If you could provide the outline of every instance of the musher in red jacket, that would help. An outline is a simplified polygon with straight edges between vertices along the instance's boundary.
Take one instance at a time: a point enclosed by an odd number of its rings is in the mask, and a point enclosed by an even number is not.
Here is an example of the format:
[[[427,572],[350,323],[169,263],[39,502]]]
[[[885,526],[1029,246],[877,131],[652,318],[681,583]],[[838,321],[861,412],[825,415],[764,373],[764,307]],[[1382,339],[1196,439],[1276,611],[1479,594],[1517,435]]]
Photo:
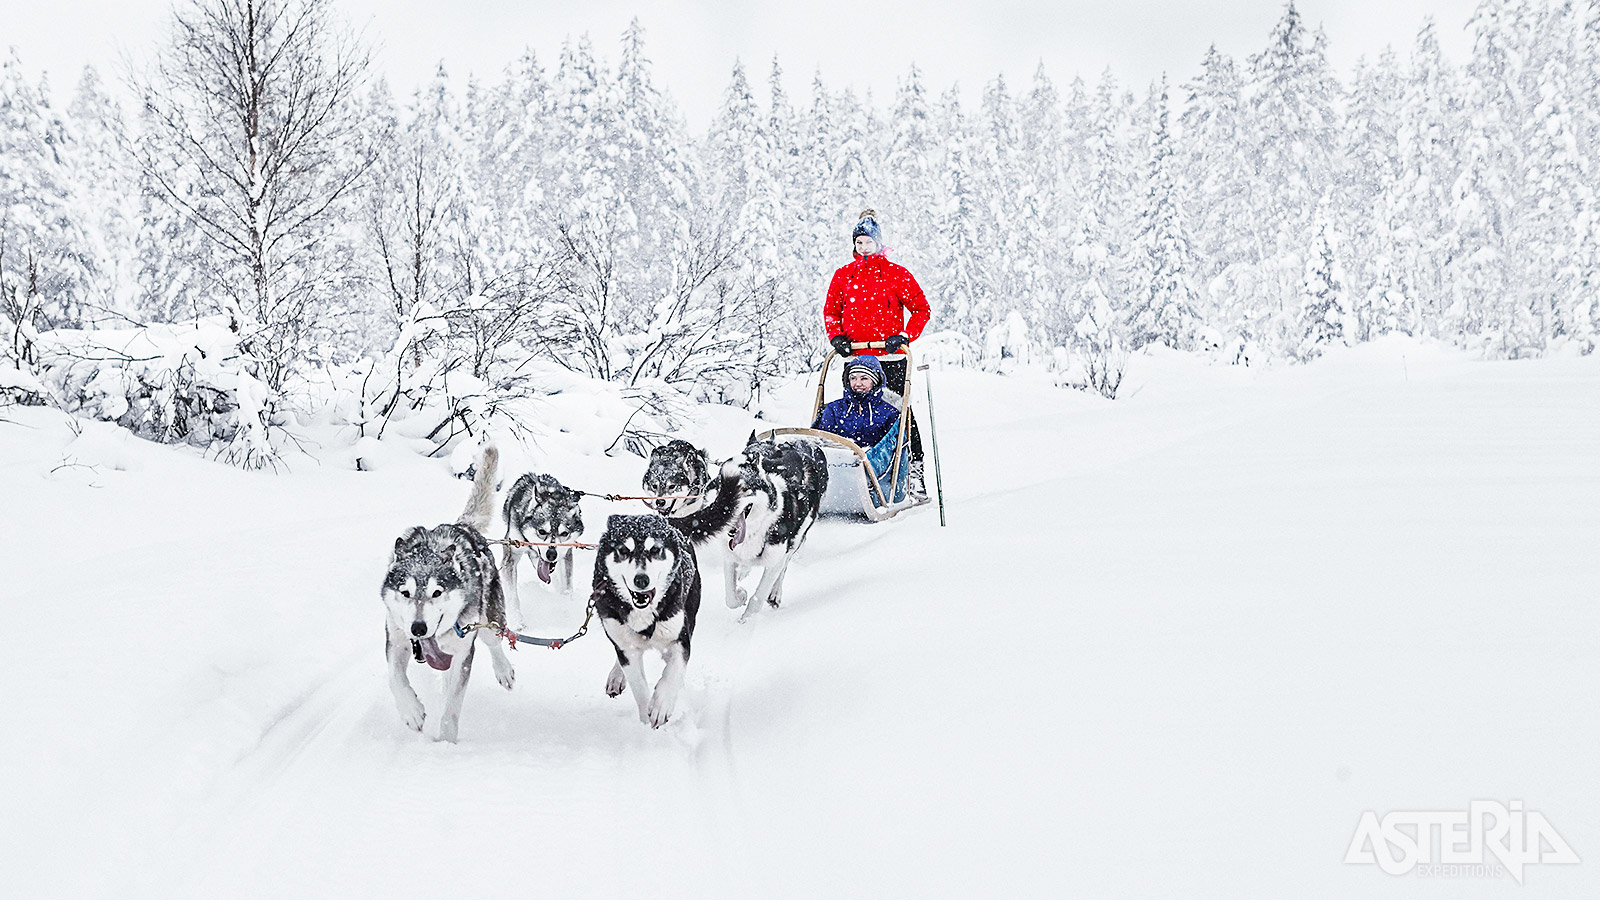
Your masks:
[[[931,317],[931,310],[920,287],[908,269],[887,260],[875,211],[863,210],[852,233],[854,260],[836,271],[830,283],[824,306],[824,323],[831,346],[845,358],[861,353],[875,355],[899,353],[905,345],[919,338]],[[914,495],[925,496],[922,475],[923,447],[914,415],[908,420],[912,459],[909,487]],[[882,362],[886,387],[897,394],[905,392],[906,364],[905,359]],[[884,341],[886,349],[851,350],[850,343]]]

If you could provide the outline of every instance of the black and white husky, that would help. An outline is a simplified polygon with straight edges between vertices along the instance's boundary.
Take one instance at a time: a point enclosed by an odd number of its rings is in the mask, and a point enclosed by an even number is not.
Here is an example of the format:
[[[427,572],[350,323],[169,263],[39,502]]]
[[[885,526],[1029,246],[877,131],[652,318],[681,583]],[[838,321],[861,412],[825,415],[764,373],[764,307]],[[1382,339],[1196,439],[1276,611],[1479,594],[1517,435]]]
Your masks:
[[[591,600],[618,657],[604,688],[611,698],[631,689],[642,721],[657,729],[670,719],[682,689],[701,592],[701,581],[692,544],[663,517],[652,515],[612,515],[599,543]],[[642,665],[646,650],[656,650],[666,666],[653,691],[648,693]]]
[[[507,540],[549,543],[564,543],[581,537],[583,526],[580,504],[581,493],[566,487],[549,474],[528,474],[520,476],[506,497],[503,509]],[[574,554],[572,547],[524,547],[508,544],[504,558],[504,577],[507,591],[516,591],[518,557],[525,557],[532,561],[540,580],[562,594],[570,594],[573,588]]]
[[[723,555],[726,601],[730,608],[744,608],[741,621],[756,613],[763,603],[780,606],[786,569],[816,520],[828,478],[828,463],[819,444],[803,438],[780,442],[756,440],[753,432],[742,454],[721,465],[692,509],[668,520],[695,544],[710,546]],[[748,594],[738,585],[739,576],[754,565],[764,568],[755,592]]]
[[[439,724],[438,739],[456,741],[462,700],[471,671],[478,629],[457,633],[457,624],[505,623],[504,596],[492,547],[483,536],[492,515],[497,449],[487,446],[475,471],[471,496],[457,523],[408,529],[395,543],[381,591],[386,608],[386,653],[390,671],[390,685],[402,720],[411,730],[422,731],[426,710],[408,680],[408,666],[414,660],[446,673],[444,710]],[[483,629],[498,682],[509,691],[514,685],[514,671],[495,628]]]
[[[681,439],[675,439],[652,450],[642,482],[645,491],[659,498],[646,502],[659,514],[670,517],[683,517],[699,511],[707,505],[707,493],[712,487],[712,475],[706,452]]]

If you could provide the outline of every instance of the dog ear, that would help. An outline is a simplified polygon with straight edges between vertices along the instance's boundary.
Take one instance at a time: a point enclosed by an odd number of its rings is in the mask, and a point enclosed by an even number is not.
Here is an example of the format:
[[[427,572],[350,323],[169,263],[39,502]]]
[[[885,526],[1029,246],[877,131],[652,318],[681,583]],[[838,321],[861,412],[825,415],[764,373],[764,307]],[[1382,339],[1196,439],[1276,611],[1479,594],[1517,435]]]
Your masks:
[[[747,440],[747,447],[752,445],[757,442],[756,431],[752,430]]]
[[[396,553],[400,552],[404,547],[417,541],[420,537],[426,533],[426,529],[421,526],[414,526],[406,530],[396,541],[394,549]]]

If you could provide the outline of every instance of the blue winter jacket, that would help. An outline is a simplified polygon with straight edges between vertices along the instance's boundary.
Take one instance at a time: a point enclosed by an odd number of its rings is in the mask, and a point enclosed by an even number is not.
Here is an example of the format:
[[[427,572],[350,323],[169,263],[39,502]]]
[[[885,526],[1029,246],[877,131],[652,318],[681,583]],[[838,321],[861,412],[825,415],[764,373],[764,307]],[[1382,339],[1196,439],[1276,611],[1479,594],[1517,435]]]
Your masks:
[[[845,396],[826,404],[811,427],[847,437],[863,448],[873,447],[893,428],[901,412],[894,405],[882,399],[883,371],[875,357],[863,355],[847,360],[844,374]],[[876,372],[879,386],[864,395],[854,393],[849,386],[849,367],[864,365]]]

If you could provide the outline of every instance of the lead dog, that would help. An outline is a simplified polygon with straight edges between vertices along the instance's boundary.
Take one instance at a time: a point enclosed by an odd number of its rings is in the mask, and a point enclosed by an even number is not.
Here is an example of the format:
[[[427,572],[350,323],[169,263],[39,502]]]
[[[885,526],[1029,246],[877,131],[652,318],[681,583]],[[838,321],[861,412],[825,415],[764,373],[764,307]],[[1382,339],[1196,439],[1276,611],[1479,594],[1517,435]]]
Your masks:
[[[438,732],[439,740],[456,741],[464,692],[470,676],[478,630],[457,634],[456,625],[505,622],[504,597],[494,554],[483,534],[491,517],[498,452],[492,445],[486,447],[475,472],[471,497],[457,522],[431,528],[415,526],[396,540],[381,591],[386,608],[386,655],[390,670],[390,686],[404,724],[420,733],[427,713],[408,679],[408,667],[413,660],[445,673],[445,701]],[[508,691],[514,686],[514,671],[495,628],[484,630],[497,680]]]
[[[692,544],[662,517],[612,515],[599,542],[591,600],[618,658],[606,681],[605,692],[612,698],[631,688],[642,721],[657,729],[670,719],[682,689],[701,592],[701,582]],[[665,668],[653,691],[648,696],[642,661],[648,649],[661,654]]]

